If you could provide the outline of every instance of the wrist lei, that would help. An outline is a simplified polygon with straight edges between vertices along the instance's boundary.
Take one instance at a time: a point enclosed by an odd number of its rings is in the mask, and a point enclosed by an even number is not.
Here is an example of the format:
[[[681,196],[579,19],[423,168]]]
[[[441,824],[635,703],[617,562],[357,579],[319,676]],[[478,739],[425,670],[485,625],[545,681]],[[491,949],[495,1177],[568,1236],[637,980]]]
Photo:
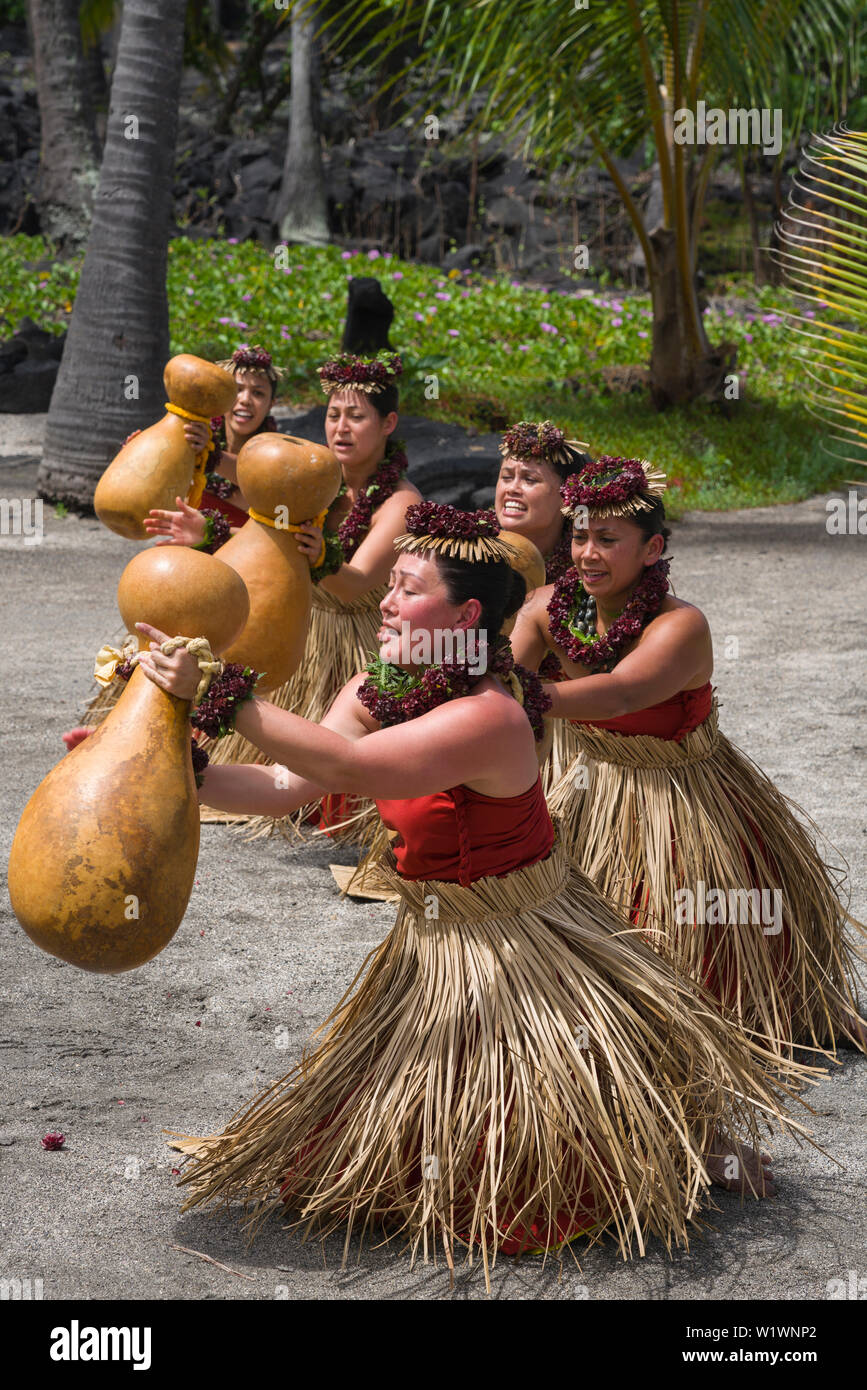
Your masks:
[[[556,583],[548,608],[550,635],[573,663],[610,671],[622,657],[625,647],[638,636],[646,625],[658,612],[668,590],[669,561],[661,559],[646,570],[623,610],[604,635],[600,636],[595,632],[596,600],[585,592],[577,569],[572,569]]]
[[[465,696],[489,672],[508,684],[524,709],[537,741],[544,737],[543,715],[551,706],[551,699],[543,693],[541,682],[536,674],[515,663],[509,639],[501,635],[495,641],[486,671],[471,674],[467,661],[429,665],[420,675],[412,674],[395,665],[374,658],[367,667],[368,678],[356,692],[357,698],[373,717],[385,727],[411,720],[453,699]]]
[[[234,724],[238,705],[252,698],[260,674],[247,665],[243,667],[237,663],[224,663],[221,675],[212,681],[208,692],[191,715],[191,723],[210,738],[216,739],[234,731]]]
[[[208,508],[201,510],[201,515],[206,518],[203,540],[191,548],[212,554],[218,549],[231,537],[231,524],[225,514],[218,510]]]
[[[408,462],[402,440],[389,440],[386,445],[385,456],[373,477],[360,491],[356,502],[336,531],[323,529],[325,555],[321,564],[311,569],[311,579],[315,583],[338,570],[342,564],[350,560],[369,530],[374,509],[389,499],[395,492],[408,467]],[[336,498],[346,495],[347,487],[344,481]]]
[[[235,486],[229,479],[213,471],[206,474],[206,490],[215,498],[225,501],[230,499]]]
[[[204,773],[210,761],[209,755],[205,749],[199,744],[195,738],[191,738],[191,750],[193,769],[195,782],[197,789],[201,789],[204,779]]]

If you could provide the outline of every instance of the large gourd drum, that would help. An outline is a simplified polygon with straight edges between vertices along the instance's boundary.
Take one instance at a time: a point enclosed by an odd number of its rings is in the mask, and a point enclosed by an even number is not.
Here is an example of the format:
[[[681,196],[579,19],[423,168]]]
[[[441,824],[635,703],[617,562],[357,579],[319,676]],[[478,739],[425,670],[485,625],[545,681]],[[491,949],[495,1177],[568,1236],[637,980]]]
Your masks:
[[[341,467],[331,451],[307,440],[266,431],[248,439],[238,454],[237,473],[239,486],[250,507],[250,520],[220,548],[220,559],[238,571],[250,594],[250,616],[242,633],[225,653],[225,660],[251,666],[263,675],[257,688],[263,692],[276,689],[291,677],[302,660],[309,625],[312,589],[309,562],[299,550],[295,534],[287,527],[316,519],[334,501],[342,481]]]
[[[43,950],[85,970],[112,974],[137,967],[155,956],[173,936],[183,918],[194,881],[199,843],[199,810],[192,764],[189,703],[168,695],[136,668],[115,707],[96,731],[62,759],[31,796],[20,819],[9,860],[8,883],[13,909],[26,934]],[[172,636],[207,637],[215,656],[229,646],[248,618],[249,599],[238,574],[215,557],[180,547],[162,547],[142,552],[127,565],[119,584],[119,605],[130,630],[141,620]]]
[[[192,484],[196,455],[184,436],[185,417],[168,411],[163,419],[132,437],[105,470],[94,493],[94,508],[99,519],[111,530],[130,539],[145,539],[149,536],[142,522],[151,509],[175,510],[177,496],[187,498]],[[168,402],[191,416],[205,421],[228,412],[236,398],[237,388],[232,375],[208,361],[188,354],[183,354],[170,359],[163,376]]]

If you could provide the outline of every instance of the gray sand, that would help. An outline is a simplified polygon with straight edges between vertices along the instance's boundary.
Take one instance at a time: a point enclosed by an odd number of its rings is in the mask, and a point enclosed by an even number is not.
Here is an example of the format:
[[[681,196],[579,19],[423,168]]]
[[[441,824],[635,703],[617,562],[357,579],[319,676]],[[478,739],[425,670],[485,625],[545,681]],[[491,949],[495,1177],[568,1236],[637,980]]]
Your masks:
[[[0,912],[5,957],[2,1038],[7,1057],[0,1139],[2,1230],[1,1279],[42,1280],[44,1298],[385,1299],[485,1298],[481,1268],[459,1270],[453,1295],[445,1268],[410,1264],[398,1251],[351,1247],[344,1272],[340,1236],[304,1245],[273,1220],[250,1249],[238,1229],[237,1212],[181,1215],[163,1129],[203,1134],[222,1126],[262,1083],[287,1072],[313,1028],[322,1021],[392,922],[392,906],[341,902],[327,863],[352,858],[325,847],[290,849],[279,839],[247,843],[221,826],[204,826],[196,886],[183,924],[165,952],[136,973],[112,977],[84,974],[38,951],[22,933],[4,896]],[[852,913],[867,920],[864,754],[864,536],[827,534],[824,497],[796,505],[735,513],[691,514],[676,528],[673,543],[676,589],[707,612],[714,633],[723,728],[817,823],[851,865]],[[720,1193],[709,1231],[670,1259],[656,1240],[643,1258],[625,1265],[610,1242],[589,1252],[581,1264],[502,1259],[493,1275],[495,1297],[511,1299],[824,1299],[829,1279],[864,1278],[864,1118],[867,1062],[850,1050],[812,1093],[814,1138],[833,1158],[783,1136],[772,1143],[781,1195],[760,1205]],[[60,731],[75,723],[89,696],[93,656],[120,629],[113,590],[135,547],[91,521],[45,509],[43,543],[26,547],[21,537],[0,536],[4,608],[5,749],[0,834],[4,864],[23,803],[63,752]],[[43,417],[0,416],[0,498],[33,497]],[[65,1152],[43,1152],[40,1138],[53,1129],[67,1134]],[[178,1244],[206,1254],[248,1277],[241,1278],[174,1248]]]

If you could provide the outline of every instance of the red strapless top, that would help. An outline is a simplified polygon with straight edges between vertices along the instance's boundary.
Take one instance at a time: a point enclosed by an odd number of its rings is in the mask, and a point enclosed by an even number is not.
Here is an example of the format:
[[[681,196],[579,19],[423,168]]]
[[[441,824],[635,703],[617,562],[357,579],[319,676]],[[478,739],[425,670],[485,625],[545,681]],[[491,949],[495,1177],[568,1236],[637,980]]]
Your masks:
[[[245,524],[249,518],[247,513],[239,508],[228,499],[224,500],[215,496],[206,490],[203,494],[199,509],[211,509],[220,511],[229,521],[231,526],[239,528]]]
[[[489,875],[501,876],[541,860],[549,854],[554,842],[554,831],[543,794],[541,779],[521,795],[505,798],[491,797],[461,786],[423,797],[376,801],[383,823],[400,834],[393,847],[400,875],[411,880],[439,879],[469,886],[476,880]]]
[[[669,699],[646,709],[608,720],[569,721],[577,725],[582,723],[628,735],[650,735],[658,738],[679,742],[685,735],[698,727],[709,716],[712,706],[712,687],[710,681],[696,689],[681,691]]]

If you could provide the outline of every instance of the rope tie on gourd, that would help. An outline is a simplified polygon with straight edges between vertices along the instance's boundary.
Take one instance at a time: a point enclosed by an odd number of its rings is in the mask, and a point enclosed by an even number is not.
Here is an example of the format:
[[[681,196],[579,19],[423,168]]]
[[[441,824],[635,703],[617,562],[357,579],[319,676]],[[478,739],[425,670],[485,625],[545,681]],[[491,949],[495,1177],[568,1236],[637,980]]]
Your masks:
[[[247,512],[250,518],[273,529],[283,530],[289,532],[299,532],[304,526],[311,525],[322,531],[328,512],[327,506],[311,520],[298,524],[288,523],[278,523],[275,518],[264,515],[250,507]],[[310,564],[312,570],[322,564],[326,553],[326,545],[323,537],[319,554],[316,560]]]
[[[209,435],[207,445],[195,454],[193,478],[186,499],[187,504],[192,507],[198,509],[205,489],[206,479],[206,468],[208,457],[215,447],[210,431],[210,418],[188,411],[170,402],[165,402],[166,411],[175,415],[182,419],[207,424],[209,429]]]
[[[191,638],[176,636],[162,643],[159,649],[163,655],[169,656],[182,647],[186,648],[197,661],[200,673],[199,684],[192,702],[192,709],[197,708],[207,694],[212,681],[222,673],[224,663],[214,657],[206,637]],[[133,638],[129,638],[120,651],[107,645],[100,649],[96,659],[95,678],[102,687],[108,686],[117,674],[119,666],[127,662],[130,667],[136,664],[141,654]]]

